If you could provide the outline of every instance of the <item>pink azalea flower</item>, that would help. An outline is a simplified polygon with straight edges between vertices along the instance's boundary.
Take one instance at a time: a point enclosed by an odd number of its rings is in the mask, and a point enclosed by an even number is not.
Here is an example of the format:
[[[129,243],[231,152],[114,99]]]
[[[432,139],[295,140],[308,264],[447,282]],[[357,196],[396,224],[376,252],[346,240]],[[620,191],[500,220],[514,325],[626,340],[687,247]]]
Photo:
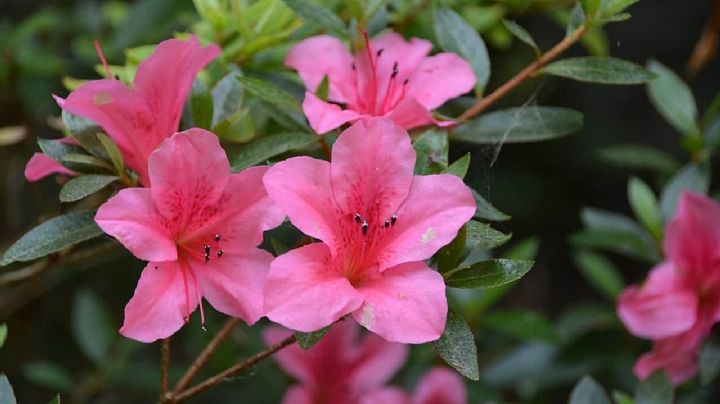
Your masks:
[[[89,119],[101,126],[118,145],[123,155],[126,165],[138,173],[140,185],[149,186],[148,161],[150,154],[162,141],[177,132],[185,99],[191,87],[193,79],[204,66],[220,54],[220,49],[215,45],[201,47],[197,39],[192,35],[188,40],[172,39],[161,42],[156,48],[153,54],[139,65],[131,88],[114,79],[93,80],[86,83],[70,94],[66,100],[58,99],[59,106],[70,113]],[[37,178],[36,171],[31,170],[31,178]]]
[[[462,378],[457,372],[445,367],[434,367],[425,373],[419,381],[412,399],[412,404],[463,404],[467,403],[467,395],[465,383]]]
[[[34,153],[25,168],[24,174],[27,180],[31,182],[37,181],[47,176],[55,174],[62,174],[72,176],[77,175],[74,171],[67,168],[62,165],[43,153]],[[52,141],[54,142],[66,144],[76,144],[77,142],[72,137],[66,137]]]
[[[437,123],[429,113],[447,101],[471,90],[476,82],[475,74],[467,62],[454,53],[442,53],[432,56],[427,56],[433,45],[428,41],[416,38],[406,41],[397,33],[389,32],[370,40],[366,39],[366,48],[353,56],[337,38],[325,35],[311,37],[300,42],[291,48],[285,61],[286,65],[297,71],[307,90],[303,104],[303,109],[313,129],[321,135],[346,123],[373,116],[390,118],[405,129]],[[316,97],[315,92],[326,75],[329,83],[328,102]]]
[[[268,197],[261,182],[268,167],[253,167],[232,175],[229,162],[215,134],[199,129],[191,129],[166,139],[149,157],[149,177],[152,187],[123,189],[99,208],[95,220],[104,231],[118,240],[138,258],[149,262],[143,271],[133,297],[125,308],[125,318],[120,334],[139,341],[149,342],[172,335],[183,325],[199,304],[204,323],[201,301],[203,297],[217,310],[252,324],[264,314],[262,288],[273,255],[256,247],[262,240],[263,232],[280,224],[285,216]]]
[[[443,277],[423,262],[455,237],[459,229],[474,215],[475,203],[470,191],[458,177],[449,174],[412,176],[416,157],[407,133],[388,119],[377,118],[358,122],[341,134],[332,148],[332,163],[307,157],[293,158],[277,164],[268,171],[264,180],[268,193],[285,211],[294,225],[307,235],[322,240],[285,253],[273,261],[265,288],[267,317],[289,328],[307,332],[319,329],[350,313],[360,324],[391,342],[420,343],[438,339],[444,329],[447,307]]]
[[[657,370],[664,370],[675,384],[680,384],[695,375],[698,369],[697,357],[703,340],[709,333],[713,324],[720,319],[720,205],[705,196],[683,191],[675,217],[666,226],[663,248],[667,259],[653,269],[644,284],[627,288],[619,298],[618,315],[630,332],[637,336],[655,341],[652,351],[642,356],[635,365],[635,374],[640,378],[645,378]]]
[[[334,325],[327,335],[311,348],[305,351],[295,344],[280,351],[274,356],[283,370],[295,378],[299,383],[288,390],[283,399],[284,404],[342,403],[347,404],[373,404],[379,402],[375,398],[395,398],[404,399],[405,393],[398,388],[384,385],[406,361],[408,350],[405,345],[388,342],[370,333],[359,339],[359,327],[351,322],[345,321]],[[290,335],[291,331],[277,327],[265,329],[264,338],[268,344],[275,344]],[[398,403],[402,401],[393,400],[386,402]]]

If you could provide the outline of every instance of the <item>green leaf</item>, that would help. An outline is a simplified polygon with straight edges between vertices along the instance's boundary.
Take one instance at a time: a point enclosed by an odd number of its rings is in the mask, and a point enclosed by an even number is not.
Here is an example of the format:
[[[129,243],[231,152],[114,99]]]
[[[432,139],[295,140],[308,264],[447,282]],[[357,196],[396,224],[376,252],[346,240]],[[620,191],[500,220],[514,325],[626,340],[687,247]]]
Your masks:
[[[467,173],[469,167],[471,156],[470,151],[462,157],[454,162],[446,168],[443,172],[454,175],[462,179],[464,179]]]
[[[442,130],[438,129],[430,129],[425,132],[412,143],[417,155],[415,166],[415,175],[424,175],[440,173],[447,168],[448,160],[448,149],[449,147],[446,133]]]
[[[102,303],[93,293],[86,289],[82,289],[76,293],[73,304],[71,320],[72,320],[72,330],[76,341],[84,354],[98,365],[102,365],[107,361],[112,341],[115,335],[113,324],[105,311]]]
[[[106,153],[109,157],[115,169],[115,172],[121,175],[124,174],[125,167],[122,154],[117,146],[108,136],[103,133],[96,133],[96,137],[104,149]]]
[[[483,196],[473,189],[471,189],[474,198],[476,203],[476,211],[474,217],[478,219],[483,219],[493,221],[503,221],[508,220],[512,217],[506,214],[492,206]]]
[[[444,273],[456,267],[461,257],[466,245],[467,237],[467,224],[460,229],[457,235],[451,243],[441,248],[434,257],[436,259],[439,272]]]
[[[509,31],[518,39],[529,46],[535,51],[536,55],[540,55],[540,50],[536,43],[528,31],[517,23],[513,21],[503,19],[502,22],[505,27]]]
[[[602,1],[603,0],[580,0],[582,6],[586,16],[587,16],[591,18],[595,16],[596,15]]]
[[[49,401],[48,404],[61,404],[61,399],[60,394],[57,394],[54,398]]]
[[[487,224],[475,221],[471,221],[466,224],[467,238],[467,248],[472,249],[479,247],[485,249],[492,249],[501,246],[511,239],[511,234],[505,234],[492,228],[489,224]]]
[[[448,315],[445,329],[442,335],[433,345],[435,351],[446,363],[454,368],[461,374],[470,379],[475,381],[479,380],[479,369],[477,355],[477,350],[472,332],[463,318],[451,310],[448,310]]]
[[[710,180],[707,168],[692,164],[688,164],[671,179],[662,191],[660,201],[661,212],[663,217],[667,222],[674,214],[679,201],[680,196],[683,190],[689,190],[704,194],[707,193]]]
[[[615,15],[624,11],[628,7],[638,2],[640,0],[605,0],[601,2],[599,14],[606,17]]]
[[[601,229],[621,231],[631,233],[640,236],[645,236],[646,234],[640,226],[629,217],[610,211],[593,208],[583,208],[580,213],[581,220],[586,227],[593,229]]]
[[[488,81],[490,74],[490,61],[485,44],[479,34],[462,17],[452,10],[447,8],[438,8],[434,15],[434,24],[435,36],[440,46],[446,51],[456,53],[468,62],[474,70],[480,92],[484,89]]]
[[[295,128],[308,131],[311,131],[307,125],[302,111],[300,102],[284,90],[269,82],[259,79],[245,76],[237,77],[237,78],[247,92],[264,102],[266,107],[276,118],[280,122],[290,122]]]
[[[628,183],[628,193],[629,201],[635,215],[639,220],[656,240],[661,239],[662,229],[662,221],[660,213],[660,208],[656,196],[650,187],[643,181],[636,177],[631,177]]]
[[[5,374],[0,373],[0,403],[5,404],[15,404],[17,403],[12,387],[9,382]]]
[[[273,157],[297,148],[303,147],[318,141],[319,136],[303,133],[277,133],[271,135],[260,137],[244,146],[242,150],[234,157],[232,166],[234,173],[246,168],[264,162]]]
[[[584,376],[581,380],[574,388],[569,399],[569,404],[611,404],[610,399],[600,385],[590,376]]]
[[[570,13],[566,29],[566,36],[568,36],[572,33],[576,31],[579,27],[585,23],[585,14],[582,6],[579,1],[578,1],[573,8]]]
[[[280,240],[274,237],[271,237],[270,240],[271,245],[275,254],[275,256],[279,256],[289,251],[289,247],[284,243]]]
[[[552,324],[542,315],[536,312],[529,311],[507,310],[501,310],[486,314],[482,318],[483,325],[508,336],[522,340],[542,340],[550,342],[555,342],[559,341],[559,337],[555,331]]]
[[[315,95],[319,98],[325,101],[329,100],[328,99],[329,89],[329,80],[328,75],[324,75],[323,78],[317,88],[315,92]]]
[[[631,257],[643,260],[649,263],[655,263],[660,258],[656,249],[650,249],[647,241],[637,235],[630,232],[614,229],[591,229],[577,232],[571,236],[571,242],[577,247],[593,249],[600,249],[614,252]]]
[[[59,196],[60,202],[75,202],[99,191],[118,179],[118,177],[109,175],[91,175],[84,175],[72,178],[61,189]]]
[[[708,124],[704,131],[705,144],[709,150],[717,150],[720,146],[720,116]]]
[[[452,139],[481,144],[489,143],[524,142],[533,142],[551,139],[568,135],[582,128],[583,122],[583,114],[570,109],[557,107],[517,107],[504,110],[491,112],[460,125],[452,131]]]
[[[633,169],[646,169],[663,173],[673,173],[680,167],[673,157],[662,151],[645,145],[625,144],[611,146],[601,149],[599,155],[602,160],[607,163],[619,167]]]
[[[705,343],[700,352],[699,359],[699,366],[700,380],[703,385],[707,385],[714,381],[720,374],[720,347],[710,341]]]
[[[86,154],[79,154],[71,153],[63,156],[61,163],[62,164],[68,167],[73,167],[72,169],[79,172],[88,173],[92,173],[106,171],[111,172],[113,171],[113,167],[105,161],[93,156]]]
[[[72,376],[69,372],[55,363],[47,362],[34,362],[25,364],[22,368],[23,375],[33,383],[51,390],[66,392],[72,389],[74,384]]]
[[[2,323],[4,324],[0,324],[0,348],[2,348],[3,347],[7,337],[8,332],[8,328],[6,324]]]
[[[658,371],[637,385],[635,396],[635,400],[636,404],[673,404],[674,392],[673,387],[666,375],[662,372]]]
[[[599,292],[607,297],[610,301],[615,302],[618,296],[624,287],[624,283],[617,268],[611,262],[601,255],[588,251],[582,251],[574,254],[574,260],[587,282]]]
[[[608,57],[587,56],[589,57],[580,57],[568,58],[557,61],[546,66],[538,72],[541,74],[549,74],[585,82],[608,84],[642,84],[654,79],[654,74],[641,66],[624,60]]]
[[[538,239],[534,237],[530,237],[519,242],[515,244],[506,251],[504,255],[505,258],[516,260],[534,260],[536,257],[539,249],[540,243]]]
[[[315,331],[307,333],[297,331],[295,332],[296,340],[299,346],[304,350],[308,350],[321,340],[330,330],[333,324],[327,326]]]
[[[85,168],[83,166],[77,167],[79,166],[63,161],[64,157],[71,154],[81,154],[85,151],[80,147],[76,145],[60,143],[56,140],[38,138],[37,142],[42,152],[55,161],[64,166],[72,170]]]
[[[214,115],[213,97],[203,81],[197,78],[193,81],[190,99],[190,108],[193,124],[192,126],[207,129],[211,129]]]
[[[211,92],[213,110],[212,115],[211,127],[214,128],[222,122],[228,119],[237,112],[240,107],[243,95],[243,87],[237,79],[241,74],[240,70],[235,68],[228,73],[216,83]]]
[[[504,259],[493,259],[476,263],[470,266],[464,266],[456,268],[444,274],[446,285],[451,287],[468,289],[481,288],[489,288],[499,286],[516,280],[522,277],[532,268],[534,261],[527,261]]]
[[[104,234],[94,222],[95,210],[79,210],[55,217],[46,221],[28,232],[12,245],[4,254],[0,260],[0,266],[4,266],[16,261],[29,261],[61,250],[75,244]]]
[[[97,129],[99,126],[92,121],[86,118],[71,113],[66,111],[62,109],[61,116],[64,126],[68,129],[69,133],[74,135],[88,131],[88,130]]]
[[[317,25],[323,28],[327,31],[342,38],[347,37],[348,32],[342,20],[334,13],[330,10],[319,4],[304,0],[283,0],[300,18]]]
[[[635,404],[635,402],[633,398],[626,393],[618,390],[614,390],[612,394],[613,399],[615,402],[615,404]]]
[[[697,122],[697,110],[694,98],[688,86],[672,71],[657,61],[651,60],[647,65],[649,70],[656,74],[657,77],[648,83],[648,92],[650,99],[655,107],[666,120],[680,132],[688,136],[699,136],[700,133]]]

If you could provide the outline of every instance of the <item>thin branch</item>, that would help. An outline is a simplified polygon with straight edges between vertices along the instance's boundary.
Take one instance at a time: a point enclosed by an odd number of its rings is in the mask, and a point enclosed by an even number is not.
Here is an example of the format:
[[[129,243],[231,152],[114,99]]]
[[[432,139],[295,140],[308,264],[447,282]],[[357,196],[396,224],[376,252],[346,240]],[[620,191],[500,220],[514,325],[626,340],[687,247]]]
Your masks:
[[[180,402],[188,399],[226,380],[239,374],[280,350],[290,345],[296,341],[294,334],[282,341],[272,346],[267,349],[252,356],[232,367],[227,369],[184,391],[176,395],[170,397],[166,396],[166,401],[174,403]]]
[[[236,318],[229,318],[223,327],[215,336],[196,359],[177,383],[173,389],[173,396],[179,393],[184,389],[207,362],[212,354],[216,351],[220,344],[224,341],[239,322],[240,320]]]
[[[166,338],[161,340],[161,398],[168,392],[169,388],[169,376],[170,354],[170,338]]]
[[[556,58],[581,38],[587,30],[586,25],[582,25],[567,36],[539,58],[497,89],[485,97],[477,100],[474,105],[459,116],[458,121],[463,122],[479,114],[503,97],[523,82],[548,63]]]

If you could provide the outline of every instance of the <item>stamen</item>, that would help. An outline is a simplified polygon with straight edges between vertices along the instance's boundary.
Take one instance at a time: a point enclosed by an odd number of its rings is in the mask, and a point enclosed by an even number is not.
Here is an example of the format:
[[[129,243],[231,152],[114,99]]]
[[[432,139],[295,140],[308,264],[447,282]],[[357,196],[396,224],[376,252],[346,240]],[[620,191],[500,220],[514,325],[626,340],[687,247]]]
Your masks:
[[[224,251],[222,250],[218,250],[217,253],[217,257],[222,257],[224,253]]]
[[[363,220],[362,219],[359,213],[356,213],[354,216],[354,220],[358,223],[359,223]]]
[[[367,222],[368,221],[363,220],[361,225],[362,233],[363,235],[367,235],[368,228],[369,226]]]
[[[369,65],[370,63],[371,75],[369,99],[371,100],[370,109],[375,115],[376,111],[375,112],[377,101],[377,78],[375,61],[372,56],[372,52],[370,46],[369,38],[367,30],[362,30],[363,34],[365,43],[366,54],[367,54]]]
[[[185,296],[186,314],[183,318],[183,319],[186,324],[189,320],[190,312],[189,297],[189,293],[187,281],[186,271],[184,267],[180,270],[182,270],[184,288]]]
[[[352,70],[356,70],[356,66],[354,60],[351,64],[351,68]]]
[[[221,240],[221,236],[220,234],[216,234],[214,237],[215,241],[218,242]]]
[[[395,226],[394,225],[396,224],[397,218],[396,214],[393,214],[390,219],[391,223],[391,225]]]
[[[377,57],[380,57],[384,51],[384,48],[380,48],[376,53]]]
[[[188,270],[191,276],[195,287],[196,295],[200,312],[201,320],[201,328],[205,331],[206,331],[205,326],[205,322],[204,311],[202,303],[202,297],[199,286],[197,282],[196,278],[192,270]]]
[[[385,219],[384,223],[384,227],[387,228],[390,226],[390,221],[389,219]]]
[[[210,259],[211,246],[210,248],[210,246],[206,244],[204,247],[204,256],[206,264]]]
[[[391,79],[394,79],[398,74],[398,61],[394,62],[391,77]]]
[[[112,79],[115,77],[112,73],[106,60],[103,54],[98,41],[96,39],[94,42],[94,46],[96,50],[98,56],[105,69],[106,73],[108,79]]]

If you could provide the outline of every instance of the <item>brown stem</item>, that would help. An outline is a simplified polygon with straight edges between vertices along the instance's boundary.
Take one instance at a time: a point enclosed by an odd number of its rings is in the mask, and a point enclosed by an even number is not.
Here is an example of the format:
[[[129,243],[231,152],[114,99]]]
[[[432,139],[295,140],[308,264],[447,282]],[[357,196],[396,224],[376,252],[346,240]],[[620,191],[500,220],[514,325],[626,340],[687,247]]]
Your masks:
[[[280,350],[290,345],[296,341],[294,333],[282,341],[270,347],[264,351],[259,352],[232,367],[225,370],[188,389],[177,394],[170,395],[170,397],[166,396],[166,401],[175,403],[186,400],[222,382],[228,378],[235,376],[270,356]]]
[[[547,52],[505,83],[484,98],[478,99],[474,105],[459,116],[458,121],[463,122],[477,115],[503,97],[545,65],[556,58],[582,37],[588,29],[585,25],[582,25],[567,36]]]
[[[239,322],[240,320],[236,318],[229,318],[223,327],[215,336],[195,360],[178,382],[173,389],[173,395],[176,395],[184,389],[207,362],[212,354],[216,351],[220,344],[224,341]]]
[[[170,353],[170,339],[166,338],[161,340],[161,347],[160,351],[161,355],[161,398],[165,395],[169,389],[169,375]]]

